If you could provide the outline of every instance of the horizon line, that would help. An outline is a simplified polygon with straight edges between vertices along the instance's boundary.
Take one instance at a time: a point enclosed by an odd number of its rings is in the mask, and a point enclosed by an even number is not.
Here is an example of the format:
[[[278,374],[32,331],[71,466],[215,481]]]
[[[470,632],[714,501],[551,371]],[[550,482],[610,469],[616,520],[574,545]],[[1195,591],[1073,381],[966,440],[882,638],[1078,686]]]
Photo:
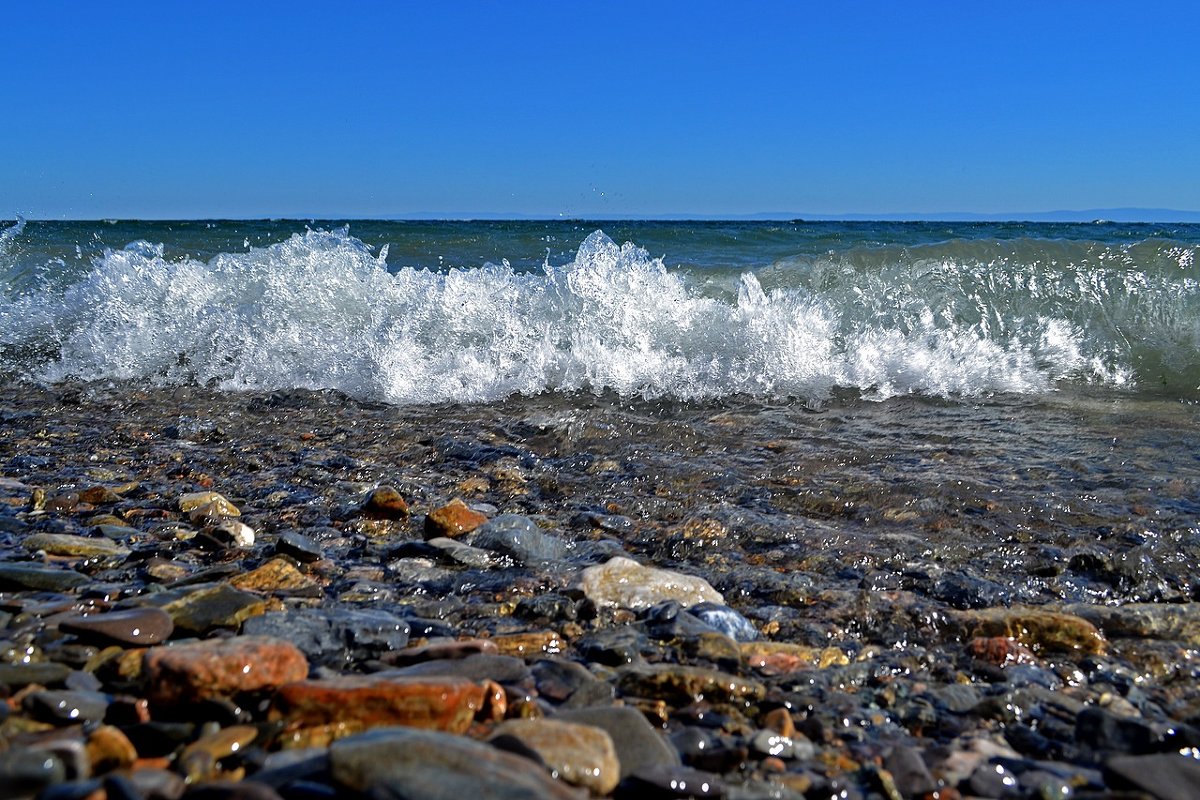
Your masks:
[[[16,215],[15,219],[36,222],[147,222],[310,221],[451,222],[523,221],[530,222],[612,221],[617,222],[746,222],[752,221],[805,223],[810,222],[980,222],[1011,223],[1034,222],[1152,224],[1200,223],[1200,211],[1160,208],[1114,207],[1075,210],[1027,211],[999,213],[952,211],[930,213],[908,212],[848,212],[836,214],[770,211],[735,214],[660,213],[656,214],[545,214],[510,212],[484,212],[415,211],[396,214],[361,215],[345,214],[267,214],[246,216],[144,217],[140,216],[50,217]]]

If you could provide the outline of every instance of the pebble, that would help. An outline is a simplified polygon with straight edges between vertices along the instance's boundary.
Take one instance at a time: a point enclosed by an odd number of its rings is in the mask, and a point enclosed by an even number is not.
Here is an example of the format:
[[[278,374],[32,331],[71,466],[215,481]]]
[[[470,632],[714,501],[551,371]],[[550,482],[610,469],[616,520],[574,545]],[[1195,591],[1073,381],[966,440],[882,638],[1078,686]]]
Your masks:
[[[147,646],[157,644],[169,638],[174,629],[174,623],[168,613],[156,608],[131,608],[62,619],[58,623],[60,631],[73,634],[86,641],[107,645]]]
[[[581,590],[597,607],[616,607],[637,610],[645,609],[664,601],[675,600],[689,607],[703,603],[725,604],[723,597],[701,578],[666,570],[641,565],[631,559],[619,556],[609,559],[605,564],[588,567],[582,571]]]
[[[60,759],[48,753],[29,750],[17,750],[0,754],[0,799],[32,797],[48,787],[64,782],[67,776],[65,767]]]
[[[43,552],[53,555],[109,559],[122,558],[129,555],[130,549],[107,538],[89,537],[67,534],[38,533],[27,536],[21,544],[32,552]]]
[[[705,800],[727,797],[727,787],[715,774],[685,767],[670,767],[660,766],[641,769],[631,775],[623,786],[622,796],[649,796],[665,798],[695,798]]]
[[[284,684],[305,679],[308,674],[308,664],[302,652],[288,641],[269,637],[243,636],[230,639],[219,639],[152,647],[145,654],[143,667],[153,701],[168,705],[278,687]]]
[[[345,608],[311,608],[298,611],[271,612],[248,619],[243,626],[243,634],[286,638],[302,651],[311,663],[341,669],[353,662],[380,658],[398,651],[403,652],[409,641],[411,630],[409,621],[382,610]]]
[[[529,800],[583,800],[579,792],[554,779],[527,759],[467,738],[437,732],[406,728],[384,728],[337,741],[330,748],[331,769],[334,779],[347,788],[356,791],[382,790],[384,797],[421,798],[425,800]]]
[[[209,491],[183,494],[179,499],[178,504],[179,510],[187,515],[201,510],[204,516],[219,517],[237,517],[241,515],[240,510],[220,493]]]
[[[360,514],[368,518],[392,520],[405,519],[409,516],[410,510],[407,502],[397,489],[389,485],[381,485],[370,492],[360,506]]]
[[[255,569],[231,579],[230,584],[238,589],[270,593],[283,593],[293,595],[304,593],[310,594],[319,593],[320,588],[317,581],[304,574],[285,558],[274,558]]]
[[[620,777],[624,778],[638,770],[660,766],[680,766],[680,756],[651,725],[642,713],[629,706],[597,706],[560,711],[553,718],[560,721],[589,725],[605,730],[612,740],[620,767]]]
[[[266,605],[261,595],[237,589],[227,582],[223,581],[218,583],[193,585],[138,598],[135,602],[159,608],[169,614],[177,630],[191,635],[202,635],[221,628],[236,629],[249,618],[265,612]]]
[[[615,788],[620,778],[620,764],[610,735],[602,729],[594,726],[549,719],[507,720],[495,728],[491,736],[512,736],[536,753],[551,772],[569,783],[586,788],[595,794],[606,795]]]
[[[738,612],[726,606],[710,603],[702,603],[688,608],[688,613],[698,618],[707,625],[722,633],[738,642],[750,642],[758,639],[758,631],[751,622]]]
[[[0,590],[19,590],[24,589],[46,591],[68,591],[82,586],[90,581],[87,576],[70,569],[15,563],[0,563]]]
[[[334,738],[378,727],[400,725],[461,733],[466,731],[478,716],[495,710],[497,692],[503,698],[503,692],[497,686],[456,677],[415,677],[379,674],[375,675],[345,675],[322,679],[296,681],[280,687],[273,700],[270,717],[283,722],[294,742],[317,743],[324,736]],[[303,733],[303,729],[320,729]]]
[[[568,554],[567,543],[557,537],[542,532],[534,522],[527,517],[514,514],[502,514],[488,521],[471,534],[467,543],[472,546],[505,555],[522,564],[532,564],[564,561]]]
[[[445,505],[431,511],[426,515],[424,523],[424,539],[432,539],[440,537],[455,538],[474,531],[489,520],[487,516],[469,507],[460,499],[455,498]]]
[[[962,623],[974,637],[1010,637],[1034,652],[1099,654],[1105,651],[1105,640],[1096,626],[1079,616],[1038,608],[994,608],[962,613]]]
[[[302,563],[313,563],[323,558],[323,551],[319,544],[309,537],[299,532],[293,530],[280,533],[275,541],[275,552],[291,557]]]
[[[1197,790],[1200,785],[1200,759],[1175,753],[1163,753],[1141,756],[1115,756],[1104,762],[1104,772],[1108,779],[1115,787],[1147,792],[1158,800],[1194,800],[1197,796]]]
[[[43,690],[25,694],[22,707],[36,718],[57,724],[66,724],[82,722],[98,722],[104,719],[110,700],[109,696],[100,692],[93,692],[62,690]]]

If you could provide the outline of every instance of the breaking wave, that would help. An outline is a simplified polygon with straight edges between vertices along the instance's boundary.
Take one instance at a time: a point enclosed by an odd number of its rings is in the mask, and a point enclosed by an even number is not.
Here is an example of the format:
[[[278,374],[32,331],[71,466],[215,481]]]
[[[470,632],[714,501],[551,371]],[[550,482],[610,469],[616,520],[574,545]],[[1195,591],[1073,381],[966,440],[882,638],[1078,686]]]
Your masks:
[[[229,389],[333,388],[357,397],[397,403],[476,402],[551,391],[612,391],[622,395],[695,400],[741,394],[818,403],[842,388],[876,400],[909,393],[970,398],[994,392],[1041,393],[1065,381],[1194,393],[1200,379],[1200,299],[1192,247],[1167,258],[1175,270],[1056,256],[1048,243],[1035,253],[997,259],[987,244],[940,246],[843,254],[740,273],[726,285],[671,268],[633,244],[618,245],[598,230],[585,238],[571,261],[530,272],[499,265],[441,271],[387,265],[387,246],[377,251],[342,230],[298,232],[283,242],[207,258],[164,257],[163,245],[138,241],[95,258],[76,280],[0,291],[0,375],[43,381],[129,379],[213,385]],[[0,234],[0,259],[23,228],[20,222]]]

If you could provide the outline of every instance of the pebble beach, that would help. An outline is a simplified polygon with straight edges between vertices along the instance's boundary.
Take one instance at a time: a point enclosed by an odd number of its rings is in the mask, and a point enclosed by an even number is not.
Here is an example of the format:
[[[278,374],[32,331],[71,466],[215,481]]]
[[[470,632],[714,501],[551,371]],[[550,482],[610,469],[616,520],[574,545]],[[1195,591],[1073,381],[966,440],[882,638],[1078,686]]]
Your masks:
[[[851,401],[819,411],[754,403],[668,404],[592,396],[517,398],[485,406],[400,407],[355,400],[335,391],[234,392],[117,382],[41,385],[11,381],[0,393],[0,798],[574,797],[881,798],[1188,798],[1200,783],[1200,687],[1196,682],[1195,463],[1182,456],[1195,419],[1169,402],[1150,426],[1162,443],[1102,459],[1111,431],[1129,428],[1118,401],[1081,420],[1078,403],[977,404],[965,423],[959,406],[933,400]],[[991,417],[1012,441],[971,442]],[[1076,485],[1086,505],[1045,489],[1058,480]],[[1157,458],[1185,465],[1147,484]],[[1020,457],[1020,441],[1045,457]]]

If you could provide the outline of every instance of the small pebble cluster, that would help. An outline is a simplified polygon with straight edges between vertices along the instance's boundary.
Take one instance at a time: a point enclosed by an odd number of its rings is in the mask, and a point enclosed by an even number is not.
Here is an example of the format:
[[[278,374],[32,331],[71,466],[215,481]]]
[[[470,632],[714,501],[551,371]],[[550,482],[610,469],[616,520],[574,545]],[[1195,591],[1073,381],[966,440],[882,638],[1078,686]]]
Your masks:
[[[160,391],[103,418],[100,400],[9,389],[0,414],[0,799],[366,798],[865,798],[948,800],[959,798],[1189,798],[1200,785],[1200,701],[1189,652],[1200,645],[1200,612],[1192,602],[953,607],[910,589],[788,584],[786,570],[767,564],[754,573],[759,591],[739,589],[742,579],[697,555],[664,565],[648,558],[643,523],[610,509],[576,510],[568,520],[545,513],[547,486],[533,500],[521,487],[532,480],[518,460],[481,442],[456,465],[412,483],[432,463],[412,461],[402,478],[389,481],[356,455],[389,449],[403,462],[406,441],[380,438],[368,407],[259,398],[220,401],[271,410],[259,431],[182,430],[164,408],[189,402]],[[714,522],[670,528],[679,551],[725,534]],[[443,453],[469,445],[423,433]]]

